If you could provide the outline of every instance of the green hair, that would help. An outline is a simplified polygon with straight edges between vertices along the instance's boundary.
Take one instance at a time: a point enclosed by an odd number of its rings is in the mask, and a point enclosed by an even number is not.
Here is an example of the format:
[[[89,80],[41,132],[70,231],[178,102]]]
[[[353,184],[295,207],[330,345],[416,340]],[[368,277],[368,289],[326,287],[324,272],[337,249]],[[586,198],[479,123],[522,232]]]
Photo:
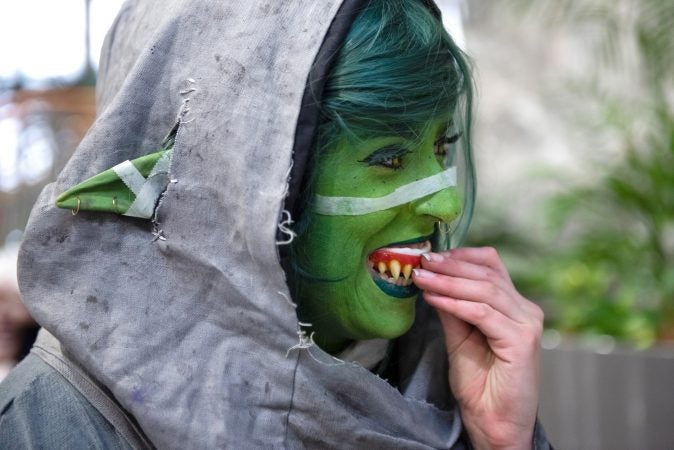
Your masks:
[[[378,136],[402,136],[408,138],[415,138],[429,122],[454,116],[461,100],[464,116],[460,121],[470,125],[470,105],[472,101],[472,79],[466,57],[448,35],[439,19],[419,0],[371,0],[355,20],[329,74],[323,94],[317,146],[318,154],[343,137],[360,139]]]
[[[304,212],[310,204],[315,173],[312,169],[320,156],[344,138],[354,142],[379,136],[400,136],[411,141],[422,136],[430,124],[444,119],[462,134],[460,139],[467,172],[464,184],[464,209],[459,229],[459,242],[470,222],[474,200],[474,181],[471,140],[473,86],[470,65],[467,57],[452,40],[440,21],[422,0],[370,0],[355,19],[328,75],[321,102],[319,128],[300,202]],[[303,214],[295,229],[295,233],[302,234],[306,228],[308,214]]]

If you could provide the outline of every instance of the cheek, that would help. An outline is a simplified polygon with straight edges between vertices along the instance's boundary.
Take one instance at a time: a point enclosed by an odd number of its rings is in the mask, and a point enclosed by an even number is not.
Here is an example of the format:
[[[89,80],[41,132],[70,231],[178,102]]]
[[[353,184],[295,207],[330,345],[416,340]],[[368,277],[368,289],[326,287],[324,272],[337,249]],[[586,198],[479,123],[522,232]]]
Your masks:
[[[392,210],[387,210],[360,216],[351,216],[343,220],[343,226],[342,231],[347,235],[363,249],[370,251],[374,249],[366,248],[368,243],[378,236],[378,234],[396,217],[396,212]]]
[[[321,249],[323,253],[333,254],[346,253],[352,253],[357,250],[361,254],[367,242],[392,220],[393,214],[385,212],[383,213],[371,214],[360,216],[329,216],[315,215],[311,225],[304,238],[305,246],[313,246]]]
[[[373,250],[367,243],[391,220],[390,213],[383,214],[373,214],[366,216],[332,216],[314,215],[306,232],[301,236],[297,238],[295,249],[298,260],[305,270],[320,277],[335,278],[351,277],[366,269],[364,262],[368,253]]]

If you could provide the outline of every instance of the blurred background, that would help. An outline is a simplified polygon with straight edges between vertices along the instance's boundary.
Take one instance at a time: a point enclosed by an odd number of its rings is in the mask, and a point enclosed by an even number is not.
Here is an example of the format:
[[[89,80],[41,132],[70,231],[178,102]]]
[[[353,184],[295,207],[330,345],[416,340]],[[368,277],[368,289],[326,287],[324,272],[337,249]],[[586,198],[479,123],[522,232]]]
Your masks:
[[[474,61],[479,92],[475,144],[479,183],[478,204],[469,245],[493,245],[499,250],[523,294],[541,304],[546,311],[540,416],[554,444],[561,449],[673,449],[674,445],[674,285],[674,6],[672,0],[465,0],[440,0],[447,22]],[[10,252],[20,241],[29,211],[41,188],[58,174],[96,116],[94,89],[98,57],[104,35],[122,4],[122,0],[4,0],[0,5],[0,245]],[[13,326],[0,317],[0,338]]]
[[[19,1],[3,0],[0,4],[0,381],[27,352],[35,338],[38,328],[21,302],[16,278],[16,258],[25,225],[32,206],[43,186],[56,177],[95,118],[94,88],[99,51],[105,34],[121,5],[122,0],[23,0]]]
[[[551,439],[561,449],[674,449],[674,291],[674,3],[670,0],[509,0],[505,1],[471,0],[464,3],[470,10],[464,22],[468,53],[475,59],[479,97],[475,146],[479,182],[478,205],[469,237],[472,245],[493,245],[500,251],[521,293],[541,304],[547,313],[543,344],[540,415]]]

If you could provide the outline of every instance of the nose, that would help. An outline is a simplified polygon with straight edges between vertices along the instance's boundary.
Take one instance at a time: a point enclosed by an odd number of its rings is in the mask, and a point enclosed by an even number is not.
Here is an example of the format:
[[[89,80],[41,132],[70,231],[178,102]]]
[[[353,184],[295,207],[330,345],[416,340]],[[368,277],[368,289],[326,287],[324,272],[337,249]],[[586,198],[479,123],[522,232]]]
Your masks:
[[[461,200],[455,187],[449,187],[417,200],[413,205],[414,214],[420,215],[431,216],[438,220],[445,222],[450,222],[457,218],[461,212]]]

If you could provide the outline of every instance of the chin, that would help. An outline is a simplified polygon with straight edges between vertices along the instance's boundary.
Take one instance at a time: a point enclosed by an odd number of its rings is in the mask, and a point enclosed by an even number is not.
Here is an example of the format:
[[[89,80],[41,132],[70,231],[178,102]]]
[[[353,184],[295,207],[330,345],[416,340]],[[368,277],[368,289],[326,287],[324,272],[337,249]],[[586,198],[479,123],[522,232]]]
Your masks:
[[[355,334],[354,338],[358,340],[373,339],[393,339],[401,336],[407,332],[411,327],[415,318],[415,308],[414,308],[416,296],[402,301],[397,298],[398,303],[405,303],[404,308],[399,308],[395,310],[380,314],[376,320],[369,319],[366,323],[358,324],[358,330]]]

